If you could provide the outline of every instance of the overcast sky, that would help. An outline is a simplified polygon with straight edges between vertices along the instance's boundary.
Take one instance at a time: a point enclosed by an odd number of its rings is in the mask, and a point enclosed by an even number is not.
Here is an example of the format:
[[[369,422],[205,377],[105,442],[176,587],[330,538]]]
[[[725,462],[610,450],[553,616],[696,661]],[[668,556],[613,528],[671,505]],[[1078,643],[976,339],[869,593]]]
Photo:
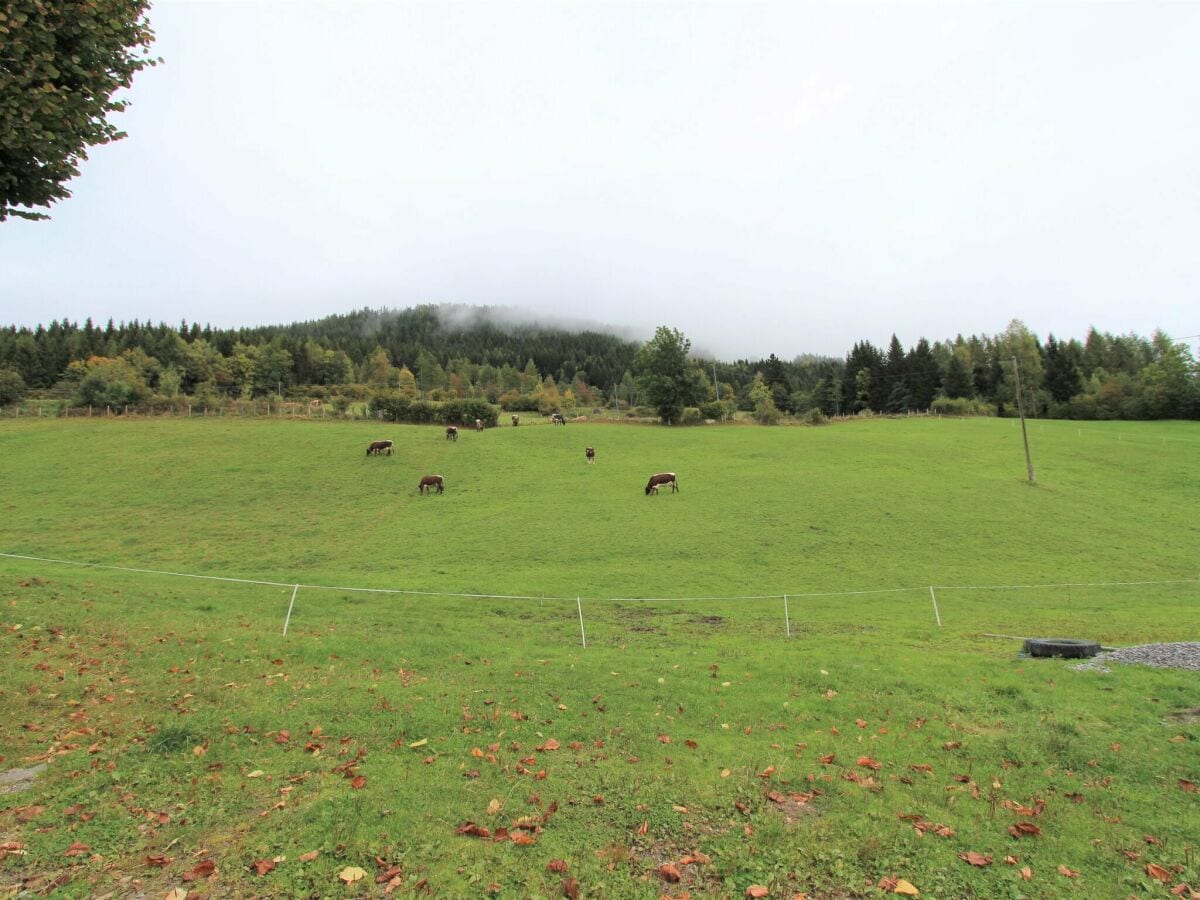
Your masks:
[[[94,151],[49,222],[0,224],[0,321],[31,325],[57,318],[188,321],[230,326],[292,322],[360,308],[446,302],[517,306],[536,316],[566,316],[631,327],[647,338],[659,323],[679,328],[702,350],[727,358],[816,353],[843,356],[857,340],[914,342],[1000,331],[1017,317],[1042,336],[1083,337],[1088,327],[1146,335],[1159,326],[1178,338],[1200,331],[1200,3],[592,3],[190,2],[159,0],[149,13],[164,64],[137,76],[128,111],[113,118],[130,137]]]

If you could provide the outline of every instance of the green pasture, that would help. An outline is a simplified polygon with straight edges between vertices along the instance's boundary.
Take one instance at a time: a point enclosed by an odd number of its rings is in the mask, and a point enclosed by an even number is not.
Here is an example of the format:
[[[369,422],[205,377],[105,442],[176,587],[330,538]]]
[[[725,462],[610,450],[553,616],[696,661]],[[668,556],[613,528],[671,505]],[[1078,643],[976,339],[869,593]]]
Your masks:
[[[1200,427],[1187,423],[1030,423],[1036,485],[1027,484],[1020,428],[1007,420],[876,419],[805,428],[508,425],[447,442],[440,429],[364,423],[154,418],[0,422],[0,580],[0,773],[45,764],[24,791],[0,794],[0,895],[53,890],[63,895],[356,896],[429,896],[740,897],[754,884],[779,897],[882,896],[881,879],[904,878],[930,897],[1164,897],[1180,883],[1200,890],[1200,692],[1195,672],[1128,666],[1080,672],[1064,661],[1020,658],[1020,636],[1089,637],[1110,645],[1200,640],[1197,504],[1200,494]],[[647,476],[675,470],[681,492],[644,496]],[[386,436],[397,443],[394,457],[365,457],[366,443]],[[444,474],[444,495],[418,496],[419,477]],[[297,583],[288,634],[281,631]]]

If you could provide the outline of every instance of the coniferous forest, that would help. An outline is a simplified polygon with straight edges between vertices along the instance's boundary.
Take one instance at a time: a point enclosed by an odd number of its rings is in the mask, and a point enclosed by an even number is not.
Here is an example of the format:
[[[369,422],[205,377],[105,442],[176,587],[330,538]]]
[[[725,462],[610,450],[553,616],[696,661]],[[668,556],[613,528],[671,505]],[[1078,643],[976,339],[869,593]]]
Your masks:
[[[340,412],[381,395],[413,402],[485,401],[511,411],[620,409],[653,415],[639,366],[640,343],[605,332],[513,323],[492,308],[426,305],[402,310],[361,310],[308,322],[226,330],[196,323],[86,322],[56,321],[33,328],[0,328],[0,407],[32,400],[54,400],[60,407],[95,406],[118,410],[152,410],[182,403],[211,405],[260,397],[323,403]],[[680,422],[729,417],[741,411],[766,424],[798,416],[813,422],[831,416],[925,412],[971,415],[1016,415],[1018,377],[1026,415],[1082,419],[1200,419],[1200,371],[1188,345],[1157,332],[1149,338],[1088,330],[1083,338],[1047,336],[1043,341],[1021,321],[1013,321],[1002,333],[932,341],[922,337],[906,348],[895,335],[885,348],[860,340],[842,359],[805,354],[754,360],[691,360],[692,403]]]

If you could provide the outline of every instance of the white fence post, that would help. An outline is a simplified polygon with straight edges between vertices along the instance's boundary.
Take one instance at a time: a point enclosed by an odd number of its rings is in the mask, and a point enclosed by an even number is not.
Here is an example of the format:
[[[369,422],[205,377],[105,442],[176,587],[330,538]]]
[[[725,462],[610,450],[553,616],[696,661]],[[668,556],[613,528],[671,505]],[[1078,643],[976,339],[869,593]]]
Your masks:
[[[300,584],[295,584],[289,605],[283,628],[283,636],[286,636],[294,603],[300,587]]]
[[[936,621],[938,626],[941,627],[942,625],[936,599],[936,595],[933,586],[930,586],[930,592]]]
[[[577,606],[580,625],[582,646],[586,649],[586,636],[584,628],[584,624],[580,597],[577,597]]]
[[[785,618],[785,625],[786,635],[789,639],[791,637],[790,628],[790,619],[788,607],[788,598],[786,594],[783,595]]]

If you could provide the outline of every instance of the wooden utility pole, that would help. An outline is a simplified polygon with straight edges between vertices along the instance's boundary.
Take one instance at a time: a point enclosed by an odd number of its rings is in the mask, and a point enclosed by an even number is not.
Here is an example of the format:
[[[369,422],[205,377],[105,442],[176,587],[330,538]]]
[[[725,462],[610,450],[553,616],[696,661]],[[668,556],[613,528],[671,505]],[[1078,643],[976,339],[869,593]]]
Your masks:
[[[1012,359],[1014,369],[1016,396],[1021,424],[1029,483],[1037,483],[1031,458],[1024,414],[1019,369],[1015,355]]]

